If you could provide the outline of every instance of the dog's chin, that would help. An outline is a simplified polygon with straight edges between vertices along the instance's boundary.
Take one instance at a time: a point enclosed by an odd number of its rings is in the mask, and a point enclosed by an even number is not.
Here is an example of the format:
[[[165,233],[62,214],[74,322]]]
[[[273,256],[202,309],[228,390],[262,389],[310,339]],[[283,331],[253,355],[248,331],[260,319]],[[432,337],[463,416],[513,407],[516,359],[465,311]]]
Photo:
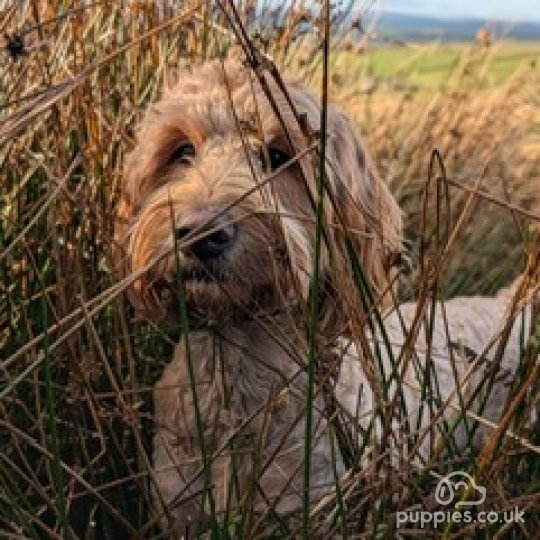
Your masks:
[[[235,281],[217,280],[212,278],[203,272],[189,272],[182,275],[181,279],[172,279],[162,280],[156,284],[155,298],[159,298],[160,302],[159,310],[161,314],[157,320],[165,320],[174,324],[181,323],[182,300],[178,291],[181,286],[185,294],[184,300],[187,313],[190,323],[199,326],[213,326],[236,322],[246,321],[274,312],[277,308],[275,289],[273,284],[261,284],[254,288],[243,286]]]

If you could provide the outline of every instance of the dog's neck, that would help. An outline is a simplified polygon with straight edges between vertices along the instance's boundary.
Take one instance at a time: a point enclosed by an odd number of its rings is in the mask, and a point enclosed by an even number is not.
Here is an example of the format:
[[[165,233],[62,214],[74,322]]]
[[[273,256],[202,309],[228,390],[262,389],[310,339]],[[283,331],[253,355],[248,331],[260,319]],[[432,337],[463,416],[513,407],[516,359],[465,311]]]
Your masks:
[[[205,367],[201,366],[207,375],[220,377],[226,388],[230,387],[232,392],[259,391],[269,396],[292,384],[296,386],[303,384],[302,367],[305,357],[303,352],[306,348],[305,339],[289,316],[273,316],[262,320],[236,321],[225,326],[204,330],[190,334],[190,340],[195,339],[206,350],[196,361],[205,358]]]
[[[182,469],[187,478],[201,466],[197,459],[201,452],[197,419],[198,413],[204,422],[204,439],[207,452],[217,453],[212,466],[214,478],[228,477],[230,448],[240,449],[239,475],[248,479],[252,469],[252,459],[257,459],[264,468],[265,493],[270,499],[281,498],[277,509],[285,512],[298,507],[302,500],[302,450],[304,446],[307,379],[305,365],[307,347],[305,337],[290,318],[277,317],[261,321],[238,322],[222,327],[190,332],[187,337],[188,343],[180,342],[156,389],[156,423],[161,429],[155,439],[154,461],[167,465],[173,455],[177,463],[188,463]],[[316,398],[313,420],[313,451],[312,456],[314,496],[332,481],[333,469],[327,466],[328,438],[324,433],[325,420],[321,400]],[[195,401],[190,382],[189,361],[195,374],[199,413],[195,410]],[[219,501],[227,499],[226,494],[216,494]],[[172,489],[166,494],[172,498],[177,493]],[[264,465],[272,455],[272,465]],[[202,485],[197,484],[193,489],[200,489]],[[186,354],[186,344],[191,354]]]
[[[247,435],[259,432],[269,411],[274,417],[273,427],[290,425],[291,418],[303,416],[305,409],[306,376],[304,362],[305,339],[287,321],[276,319],[263,321],[236,322],[225,327],[192,331],[187,336],[187,343],[183,340],[178,343],[172,361],[166,369],[156,391],[162,397],[156,400],[162,407],[161,411],[157,411],[158,417],[168,418],[169,410],[175,410],[181,401],[184,418],[180,423],[186,439],[195,441],[195,412],[192,407],[194,402],[190,382],[189,361],[194,373],[200,412],[206,424],[216,428],[218,440],[243,424],[242,432]],[[172,397],[161,391],[168,388],[177,388]],[[169,419],[165,423],[178,424],[178,420]]]

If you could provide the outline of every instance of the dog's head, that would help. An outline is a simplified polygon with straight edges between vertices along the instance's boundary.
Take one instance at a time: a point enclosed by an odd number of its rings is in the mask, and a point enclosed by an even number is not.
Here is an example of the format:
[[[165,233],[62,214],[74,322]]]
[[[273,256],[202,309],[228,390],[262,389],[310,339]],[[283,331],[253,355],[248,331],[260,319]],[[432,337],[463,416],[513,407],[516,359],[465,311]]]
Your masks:
[[[162,99],[148,109],[138,130],[136,147],[127,158],[116,229],[116,243],[123,248],[120,265],[125,273],[138,275],[129,292],[136,308],[157,322],[177,312],[179,282],[183,283],[189,311],[218,322],[230,318],[242,318],[307,302],[314,265],[316,184],[319,171],[317,145],[321,111],[320,101],[298,83],[287,83],[285,93],[268,74],[263,85],[247,68],[232,62],[222,63],[215,61],[179,73],[177,82],[166,90]],[[354,308],[353,294],[339,292],[353,285],[348,237],[364,272],[376,292],[388,286],[387,256],[399,248],[401,219],[399,209],[385,186],[378,178],[351,122],[338,108],[328,108],[328,136],[326,154],[324,225],[320,263],[324,290],[323,317],[334,324]]]

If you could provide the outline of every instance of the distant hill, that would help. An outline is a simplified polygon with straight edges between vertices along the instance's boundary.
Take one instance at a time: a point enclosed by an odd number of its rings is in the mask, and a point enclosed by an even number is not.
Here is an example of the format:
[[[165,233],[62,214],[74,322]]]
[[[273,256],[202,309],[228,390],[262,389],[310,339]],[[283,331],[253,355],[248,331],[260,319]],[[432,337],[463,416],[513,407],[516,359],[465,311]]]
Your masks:
[[[478,30],[486,26],[492,29],[495,35],[522,41],[529,41],[540,40],[540,23],[522,22],[511,23],[500,21],[493,21],[477,18],[447,18],[427,17],[387,12],[378,18],[377,27],[377,33],[384,38],[400,40],[421,41],[439,39],[445,41],[464,41],[473,40]]]

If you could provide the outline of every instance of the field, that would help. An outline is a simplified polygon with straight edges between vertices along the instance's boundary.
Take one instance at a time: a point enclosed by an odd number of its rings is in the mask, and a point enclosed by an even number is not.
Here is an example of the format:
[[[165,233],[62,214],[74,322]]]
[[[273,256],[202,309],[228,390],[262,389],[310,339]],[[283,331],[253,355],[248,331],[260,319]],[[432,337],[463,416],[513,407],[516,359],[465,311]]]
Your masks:
[[[452,76],[457,74],[464,60],[464,50],[471,49],[471,44],[433,43],[431,44],[408,44],[404,46],[382,46],[373,48],[366,51],[337,53],[332,60],[332,71],[346,71],[353,78],[363,78],[367,76],[385,79],[397,85],[408,85],[419,88],[426,92],[433,92],[445,88],[452,80]],[[518,69],[538,61],[540,46],[535,43],[501,42],[483,51],[480,47],[478,52],[485,52],[485,72],[483,86],[487,88],[505,83]]]
[[[348,52],[336,52],[332,87],[337,100],[357,121],[374,154],[380,173],[400,198],[405,214],[408,239],[416,239],[419,225],[418,200],[424,188],[429,156],[425,148],[438,148],[444,155],[448,174],[457,182],[469,185],[477,175],[485,173],[484,188],[506,200],[511,192],[523,205],[534,208],[538,189],[538,157],[540,150],[540,113],[535,86],[538,76],[536,64],[539,46],[504,42],[487,49],[474,45],[412,45],[410,49],[379,49],[360,55]],[[514,275],[518,262],[522,235],[495,206],[481,204],[481,209],[467,234],[461,236],[447,275],[446,288],[448,296],[495,292]],[[458,207],[461,195],[454,185],[451,201]],[[504,240],[507,258],[500,259],[500,244]]]
[[[59,0],[0,1],[0,201],[0,539],[83,539],[164,538],[157,524],[167,510],[152,506],[152,436],[155,429],[152,391],[188,323],[181,321],[162,327],[136,315],[128,297],[129,282],[117,273],[115,230],[125,157],[134,146],[134,130],[148,104],[160,97],[162,86],[177,69],[203,59],[245,54],[252,47],[289,77],[301,80],[322,96],[327,75],[328,97],[355,121],[379,173],[402,208],[404,225],[399,301],[420,298],[419,306],[458,295],[493,294],[523,274],[527,277],[516,294],[516,304],[538,293],[540,186],[540,44],[497,41],[491,46],[434,43],[368,46],[356,51],[333,40],[326,72],[319,43],[328,36],[318,16],[261,3],[262,15],[247,1],[238,15],[228,2],[169,1],[162,6],[150,1],[83,2]],[[452,449],[450,442],[420,471],[407,458],[398,463],[370,461],[371,451],[384,453],[373,440],[338,448],[353,466],[351,475],[337,485],[324,504],[284,517],[270,511],[260,517],[245,499],[243,512],[233,511],[200,538],[513,538],[536,538],[540,525],[540,431],[529,421],[538,409],[540,383],[534,377],[540,344],[538,321],[534,317],[530,334],[523,329],[519,376],[513,381],[512,406],[507,402],[505,424],[493,431],[485,448]],[[443,474],[458,469],[469,472],[489,493],[487,504],[499,512],[518,507],[526,512],[525,523],[479,525],[451,522],[443,529],[431,527],[395,530],[399,510],[434,509],[433,489]],[[370,295],[359,287],[338,293],[363,298]],[[352,327],[364,333],[366,320],[359,318]],[[249,38],[238,45],[239,28],[245,28]],[[378,321],[380,307],[372,305],[370,317]],[[367,358],[377,378],[375,353]],[[351,272],[359,262],[351,253]],[[309,367],[305,351],[296,351]],[[393,426],[392,410],[384,421]],[[380,386],[391,384],[381,374]]]

